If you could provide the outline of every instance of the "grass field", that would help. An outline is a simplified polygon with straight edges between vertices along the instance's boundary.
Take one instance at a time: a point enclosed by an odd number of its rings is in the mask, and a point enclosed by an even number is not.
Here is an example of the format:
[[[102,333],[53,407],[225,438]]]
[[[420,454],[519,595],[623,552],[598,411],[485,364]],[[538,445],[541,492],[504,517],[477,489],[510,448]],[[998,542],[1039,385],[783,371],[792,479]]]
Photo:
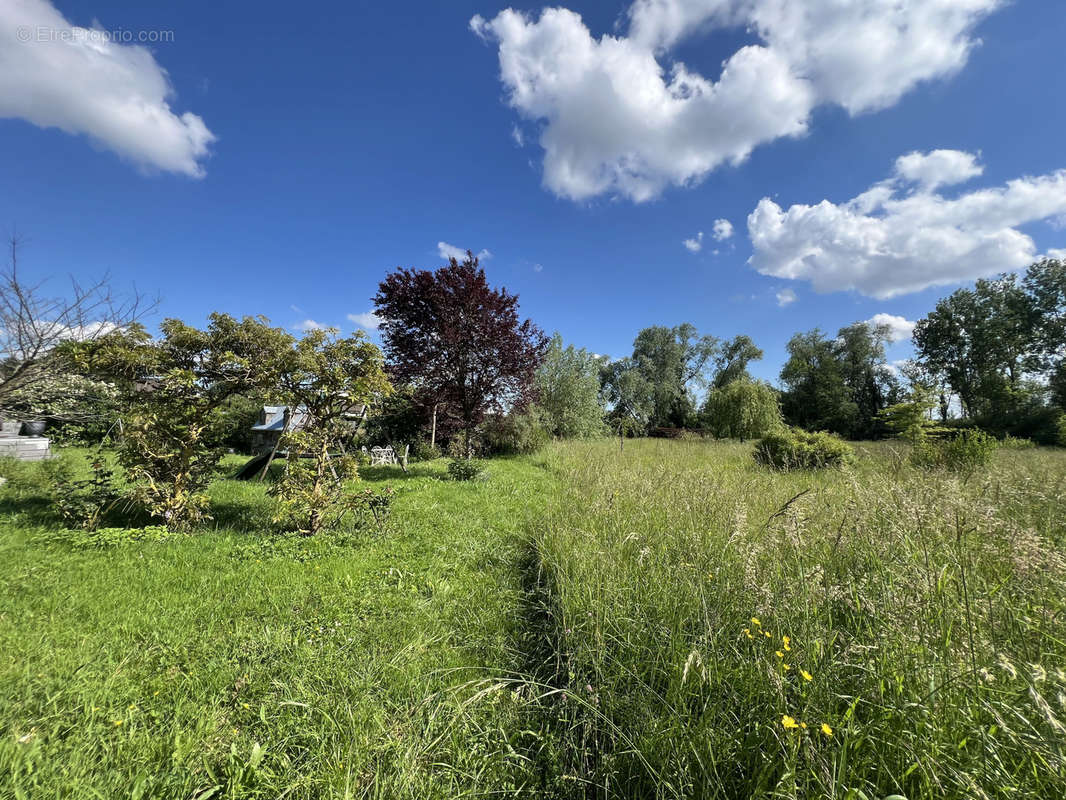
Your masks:
[[[992,470],[969,476],[913,470],[893,445],[863,445],[856,465],[844,471],[774,473],[754,466],[748,444],[648,441],[558,444],[533,457],[492,461],[486,482],[447,482],[443,462],[414,465],[409,477],[391,469],[365,470],[366,482],[400,489],[389,529],[295,541],[265,534],[270,509],[262,485],[220,481],[212,487],[216,531],[91,549],[64,542],[31,471],[0,490],[0,797],[614,797],[1055,798],[1066,796],[1066,631],[1066,451],[1001,450]]]

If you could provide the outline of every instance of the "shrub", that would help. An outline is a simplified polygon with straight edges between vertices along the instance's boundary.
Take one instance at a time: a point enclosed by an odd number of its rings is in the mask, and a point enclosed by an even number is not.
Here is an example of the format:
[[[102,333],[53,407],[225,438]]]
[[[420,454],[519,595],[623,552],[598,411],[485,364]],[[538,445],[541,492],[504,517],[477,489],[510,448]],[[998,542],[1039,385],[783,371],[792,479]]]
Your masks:
[[[77,479],[69,462],[58,459],[47,464],[46,469],[49,480],[49,493],[55,507],[63,521],[69,526],[95,531],[109,512],[117,506],[121,499],[121,494],[116,485],[113,471],[99,451],[94,453],[90,463],[91,475],[87,478]]]
[[[962,429],[953,438],[941,440],[931,440],[927,439],[916,442],[910,457],[911,463],[916,466],[930,468],[943,468],[958,472],[968,473],[990,464],[998,445],[997,440],[991,435],[979,429]]]
[[[787,428],[764,436],[757,445],[753,454],[756,462],[762,465],[779,469],[809,469],[841,466],[853,461],[853,448],[834,434],[823,432],[809,432],[794,428]]]
[[[1062,413],[1058,418],[1057,423],[1057,443],[1061,446],[1066,446],[1066,413]]]
[[[551,436],[542,421],[542,413],[537,407],[521,413],[515,413],[491,418],[484,424],[482,432],[483,447],[487,453],[497,455],[531,454],[550,442]]]
[[[439,446],[432,445],[424,439],[418,439],[411,445],[410,458],[414,461],[428,461],[438,459],[442,457],[442,452]]]
[[[1013,449],[1017,450],[1024,449],[1031,449],[1036,446],[1035,442],[1028,438],[1023,438],[1017,437],[1007,434],[1003,439],[999,441],[999,446],[1005,449]]]
[[[357,496],[360,502],[360,507],[365,517],[370,520],[378,534],[384,534],[387,530],[389,521],[391,517],[392,503],[396,493],[395,489],[389,485],[380,490],[366,489]]]
[[[475,479],[484,474],[484,467],[481,461],[472,459],[452,458],[448,464],[448,473],[451,479],[457,481],[469,481]]]

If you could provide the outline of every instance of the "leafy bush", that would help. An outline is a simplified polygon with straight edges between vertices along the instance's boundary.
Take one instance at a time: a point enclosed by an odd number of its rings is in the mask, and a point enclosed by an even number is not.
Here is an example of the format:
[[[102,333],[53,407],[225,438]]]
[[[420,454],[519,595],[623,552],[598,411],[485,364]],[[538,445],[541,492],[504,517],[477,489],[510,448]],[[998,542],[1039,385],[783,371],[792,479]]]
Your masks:
[[[1062,413],[1058,418],[1057,423],[1057,443],[1061,446],[1066,446],[1066,413]]]
[[[756,462],[762,465],[779,469],[809,469],[841,466],[853,461],[853,448],[834,434],[823,432],[809,432],[794,428],[787,428],[764,436],[757,445],[753,454]]]
[[[484,467],[481,461],[472,459],[452,458],[447,465],[448,473],[451,479],[457,481],[468,481],[473,480],[484,474]]]
[[[440,447],[431,444],[424,439],[416,439],[411,446],[410,458],[414,461],[429,461],[441,458],[442,454]]]
[[[1007,434],[1004,438],[999,441],[999,446],[1005,449],[1012,449],[1016,450],[1025,449],[1033,449],[1037,444],[1032,440],[1028,438],[1023,438],[1017,437]]]
[[[487,453],[499,455],[531,454],[550,442],[551,437],[542,420],[543,415],[539,408],[533,408],[523,412],[494,417],[486,421],[482,429],[483,448]]]
[[[55,507],[63,521],[69,526],[95,531],[106,517],[120,502],[121,494],[116,484],[114,473],[101,452],[96,451],[90,461],[90,477],[76,479],[74,469],[67,460],[57,459],[45,465],[49,481],[49,493]]]
[[[391,517],[392,503],[396,493],[395,489],[389,485],[378,491],[369,488],[357,495],[360,502],[360,507],[365,517],[370,520],[378,534],[384,534],[387,530],[389,521]]]
[[[910,457],[911,463],[916,466],[927,468],[943,468],[958,472],[968,473],[990,464],[998,445],[997,440],[991,435],[979,429],[962,429],[953,438],[938,440],[924,439],[916,442]]]

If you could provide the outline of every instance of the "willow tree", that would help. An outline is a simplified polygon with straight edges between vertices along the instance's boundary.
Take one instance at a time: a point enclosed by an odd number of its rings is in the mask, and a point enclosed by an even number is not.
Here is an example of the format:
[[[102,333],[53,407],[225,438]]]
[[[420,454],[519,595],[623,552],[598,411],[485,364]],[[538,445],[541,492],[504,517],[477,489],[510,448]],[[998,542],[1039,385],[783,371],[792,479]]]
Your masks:
[[[742,441],[761,437],[783,426],[777,394],[767,383],[746,379],[730,381],[726,386],[711,391],[704,406],[703,415],[706,424],[719,438],[737,438]]]

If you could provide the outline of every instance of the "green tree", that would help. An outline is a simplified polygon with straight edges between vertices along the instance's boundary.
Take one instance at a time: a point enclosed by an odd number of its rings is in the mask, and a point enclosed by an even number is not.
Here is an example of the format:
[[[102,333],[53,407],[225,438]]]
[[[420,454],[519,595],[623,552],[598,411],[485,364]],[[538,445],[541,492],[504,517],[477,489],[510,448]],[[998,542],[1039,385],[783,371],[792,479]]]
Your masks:
[[[292,337],[281,329],[270,327],[264,318],[245,317],[241,320],[218,313],[211,315],[206,329],[195,328],[173,318],[162,322],[160,339],[151,342],[123,337],[112,338],[88,357],[100,369],[125,378],[127,415],[118,458],[132,486],[131,496],[172,529],[187,529],[205,516],[208,499],[205,491],[222,455],[221,439],[226,429],[222,408],[230,398],[247,391],[277,386],[284,358],[292,344]]]
[[[785,418],[792,424],[811,430],[827,430],[844,434],[855,428],[859,414],[858,406],[852,399],[844,375],[844,368],[839,358],[836,344],[817,329],[794,335],[787,345],[789,358],[782,369],[780,378],[787,388],[782,397],[782,408]]]
[[[358,477],[356,459],[342,445],[352,437],[362,406],[392,391],[385,373],[382,352],[360,332],[346,338],[337,338],[335,330],[312,330],[305,334],[282,359],[279,386],[282,399],[306,419],[301,427],[284,435],[281,444],[287,453],[286,469],[282,478],[270,490],[279,501],[274,520],[288,529],[311,535],[334,525],[358,504],[360,498],[345,492],[344,481]]]
[[[709,392],[702,414],[706,425],[718,438],[737,438],[743,441],[764,436],[783,425],[777,394],[768,384],[741,377]]]
[[[693,325],[685,323],[675,327],[654,326],[641,330],[635,340],[632,357],[614,362],[603,373],[605,390],[609,398],[624,398],[626,410],[636,419],[645,414],[650,427],[667,426],[680,427],[688,424],[694,415],[696,393],[709,384],[708,372],[719,349],[718,339],[708,335],[700,336]]]
[[[717,370],[712,383],[714,388],[721,388],[736,380],[751,379],[746,367],[750,362],[761,360],[764,354],[762,350],[755,345],[751,338],[745,335],[739,335],[723,343],[715,360]]]
[[[605,409],[600,391],[600,374],[601,360],[586,350],[569,345],[564,347],[562,337],[556,332],[550,341],[541,364],[536,371],[535,380],[538,396],[537,403],[541,411],[540,418],[551,435],[564,438],[582,438],[599,436],[605,433],[604,417]]]

